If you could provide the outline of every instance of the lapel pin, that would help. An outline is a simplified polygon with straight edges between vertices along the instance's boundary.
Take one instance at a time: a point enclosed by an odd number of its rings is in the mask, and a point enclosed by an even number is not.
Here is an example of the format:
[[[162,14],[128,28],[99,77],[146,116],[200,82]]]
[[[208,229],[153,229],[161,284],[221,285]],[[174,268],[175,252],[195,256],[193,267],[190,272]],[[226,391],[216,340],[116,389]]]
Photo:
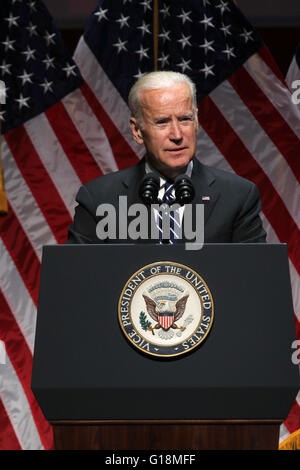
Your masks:
[[[210,196],[202,196],[202,201],[210,201]]]

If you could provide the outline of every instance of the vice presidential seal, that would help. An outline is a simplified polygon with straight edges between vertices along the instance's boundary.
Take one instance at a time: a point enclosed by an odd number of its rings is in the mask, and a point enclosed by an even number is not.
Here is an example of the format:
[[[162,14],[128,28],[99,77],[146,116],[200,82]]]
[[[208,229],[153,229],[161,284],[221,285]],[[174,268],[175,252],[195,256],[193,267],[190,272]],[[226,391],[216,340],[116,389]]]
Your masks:
[[[169,357],[181,355],[198,346],[207,336],[213,323],[214,309],[212,296],[204,280],[193,270],[183,265],[172,262],[158,262],[143,267],[130,278],[124,287],[119,300],[118,309],[119,322],[124,333],[128,340],[136,347],[147,354],[164,357]]]

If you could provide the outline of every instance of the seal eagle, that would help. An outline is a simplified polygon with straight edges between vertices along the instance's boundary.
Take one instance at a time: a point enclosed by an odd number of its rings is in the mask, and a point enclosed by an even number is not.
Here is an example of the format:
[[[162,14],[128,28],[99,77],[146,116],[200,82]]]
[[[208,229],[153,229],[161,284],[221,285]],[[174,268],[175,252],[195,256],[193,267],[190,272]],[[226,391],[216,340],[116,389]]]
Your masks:
[[[144,299],[146,304],[147,311],[151,318],[158,323],[153,327],[156,329],[162,328],[167,331],[170,327],[174,329],[180,328],[182,331],[186,328],[178,327],[175,322],[179,320],[183,315],[185,311],[186,303],[189,295],[185,295],[176,302],[175,307],[175,311],[172,312],[169,302],[161,301],[157,303],[148,296],[143,294]],[[162,320],[166,315],[166,313],[171,320],[168,322],[163,322]]]

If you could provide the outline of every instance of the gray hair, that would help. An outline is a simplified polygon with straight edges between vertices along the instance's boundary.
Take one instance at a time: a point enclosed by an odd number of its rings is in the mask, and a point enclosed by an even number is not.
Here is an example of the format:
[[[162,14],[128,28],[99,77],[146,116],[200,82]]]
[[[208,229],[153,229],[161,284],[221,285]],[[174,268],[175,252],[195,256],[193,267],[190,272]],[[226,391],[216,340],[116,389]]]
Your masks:
[[[178,72],[170,71],[158,71],[154,72],[151,72],[140,77],[132,87],[129,93],[128,99],[128,103],[131,114],[136,120],[138,124],[142,127],[143,123],[143,118],[141,104],[141,91],[146,90],[167,88],[184,83],[188,85],[191,94],[195,115],[197,119],[197,106],[196,89],[195,85],[187,75]]]

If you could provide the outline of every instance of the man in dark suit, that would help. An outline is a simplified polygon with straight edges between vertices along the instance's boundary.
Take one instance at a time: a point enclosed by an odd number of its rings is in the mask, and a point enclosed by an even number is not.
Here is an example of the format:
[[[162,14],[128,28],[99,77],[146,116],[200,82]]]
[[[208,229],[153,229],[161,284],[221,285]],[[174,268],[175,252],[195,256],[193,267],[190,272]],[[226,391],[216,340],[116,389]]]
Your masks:
[[[136,82],[129,95],[129,105],[131,112],[130,126],[134,138],[137,143],[145,146],[146,155],[135,167],[109,174],[91,181],[80,188],[76,198],[78,205],[75,211],[74,223],[69,229],[68,243],[103,243],[97,234],[97,228],[100,218],[96,211],[100,204],[109,204],[116,209],[116,222],[120,221],[120,196],[126,196],[127,206],[143,202],[139,195],[140,184],[145,175],[150,172],[158,174],[160,184],[159,197],[163,198],[165,181],[171,185],[179,174],[189,175],[195,191],[193,206],[204,203],[204,243],[265,243],[266,237],[259,214],[261,207],[258,189],[253,183],[236,175],[202,165],[195,156],[198,128],[196,94],[195,87],[188,77],[182,74],[171,72],[154,72],[144,76]],[[118,225],[111,238],[107,237],[106,241],[119,243],[140,241],[129,239],[120,238]]]

